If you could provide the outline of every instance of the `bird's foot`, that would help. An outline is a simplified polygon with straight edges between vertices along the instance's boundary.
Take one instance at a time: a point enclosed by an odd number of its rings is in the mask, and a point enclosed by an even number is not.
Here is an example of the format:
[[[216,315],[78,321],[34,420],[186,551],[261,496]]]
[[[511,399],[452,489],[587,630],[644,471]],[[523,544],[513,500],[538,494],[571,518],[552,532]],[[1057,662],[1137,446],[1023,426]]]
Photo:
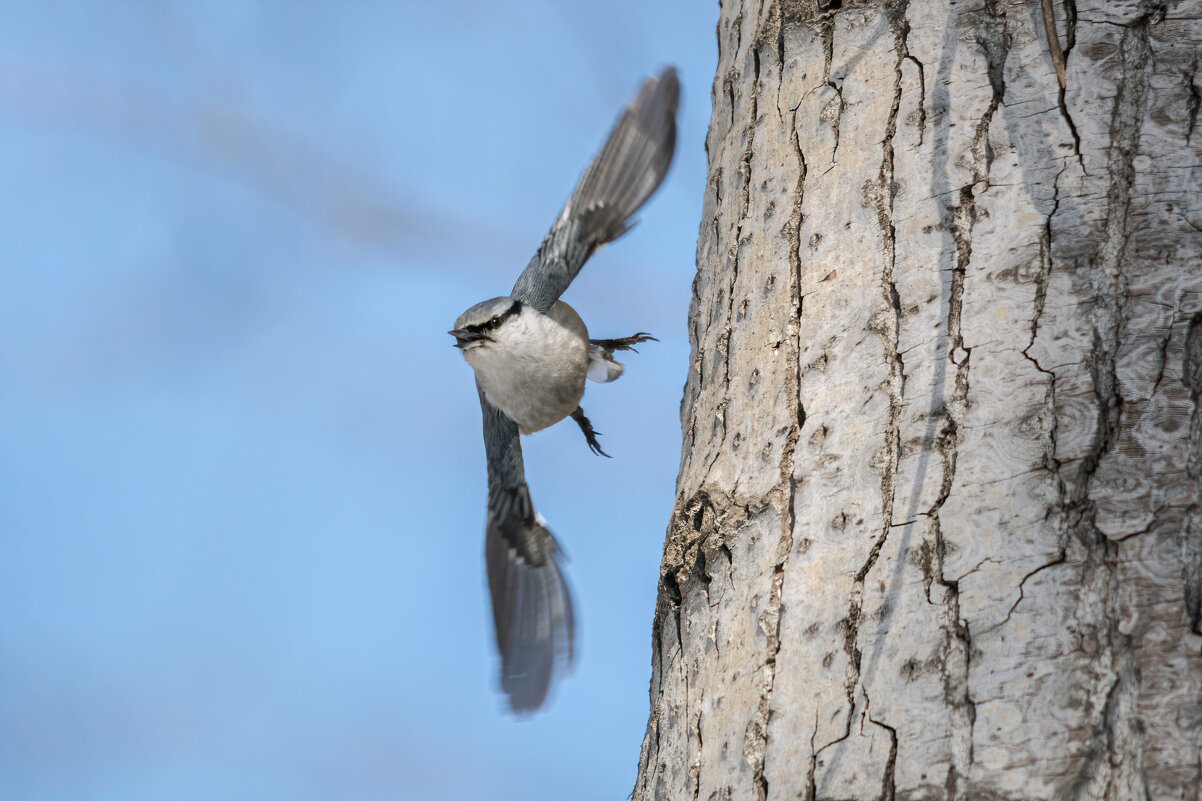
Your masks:
[[[605,453],[600,446],[597,440],[598,432],[595,431],[591,423],[585,415],[579,405],[571,415],[572,419],[579,425],[586,439],[588,446],[593,453],[610,458],[609,454]]]
[[[632,351],[637,352],[633,345],[649,341],[658,341],[655,337],[645,332],[640,332],[627,337],[612,339],[596,339],[590,340],[591,343],[598,346],[611,353],[615,351]]]

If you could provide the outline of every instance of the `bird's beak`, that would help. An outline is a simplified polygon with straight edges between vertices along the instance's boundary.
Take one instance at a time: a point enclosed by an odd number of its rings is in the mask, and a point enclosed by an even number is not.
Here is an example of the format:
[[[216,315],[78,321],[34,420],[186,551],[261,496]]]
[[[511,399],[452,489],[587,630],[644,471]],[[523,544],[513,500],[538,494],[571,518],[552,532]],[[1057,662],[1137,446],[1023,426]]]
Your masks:
[[[479,342],[494,342],[494,340],[484,332],[475,332],[464,329],[453,329],[447,332],[457,339],[453,346],[462,350],[467,346]]]

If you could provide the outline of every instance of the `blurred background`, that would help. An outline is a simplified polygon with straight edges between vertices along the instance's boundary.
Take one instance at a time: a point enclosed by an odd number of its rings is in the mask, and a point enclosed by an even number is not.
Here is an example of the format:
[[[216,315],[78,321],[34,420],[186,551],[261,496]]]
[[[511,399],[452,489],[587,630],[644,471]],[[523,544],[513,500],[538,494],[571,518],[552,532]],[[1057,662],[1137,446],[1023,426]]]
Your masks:
[[[704,139],[715,60],[714,2],[8,2],[0,2],[0,798],[46,799],[619,799],[631,791],[647,715],[651,626],[661,550],[680,455],[679,403],[689,356],[686,323],[705,170]],[[473,375],[444,332],[467,305],[507,292],[640,79],[668,62],[679,66],[685,90],[676,165],[630,235],[597,255],[566,295],[599,338],[649,331],[660,337],[630,356],[621,382],[590,386],[584,405],[613,460],[594,457],[571,421],[523,440],[532,495],[567,551],[579,618],[577,666],[539,716],[517,722],[499,697],[482,559],[486,477]]]

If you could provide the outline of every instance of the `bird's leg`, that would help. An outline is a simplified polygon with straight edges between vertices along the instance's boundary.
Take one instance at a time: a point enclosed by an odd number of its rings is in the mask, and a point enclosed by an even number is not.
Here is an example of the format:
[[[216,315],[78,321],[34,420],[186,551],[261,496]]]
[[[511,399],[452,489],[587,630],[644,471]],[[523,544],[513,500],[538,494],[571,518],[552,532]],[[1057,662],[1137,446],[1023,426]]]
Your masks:
[[[588,446],[593,453],[611,458],[609,455],[602,450],[597,440],[598,433],[593,428],[592,424],[584,414],[582,408],[578,406],[571,414],[572,419],[579,425],[586,439]]]
[[[658,341],[656,338],[645,332],[640,332],[627,337],[612,339],[594,339],[590,340],[591,344],[596,345],[611,353],[615,351],[624,351],[628,350],[637,352],[633,345],[648,341]]]

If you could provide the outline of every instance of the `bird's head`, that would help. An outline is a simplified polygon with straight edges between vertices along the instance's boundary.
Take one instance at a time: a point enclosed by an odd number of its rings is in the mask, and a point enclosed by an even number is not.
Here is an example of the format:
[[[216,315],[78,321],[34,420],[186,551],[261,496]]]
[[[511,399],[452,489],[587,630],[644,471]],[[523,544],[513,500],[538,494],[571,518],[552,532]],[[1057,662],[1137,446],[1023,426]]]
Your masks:
[[[519,315],[523,308],[521,302],[507,296],[483,301],[473,306],[460,315],[450,333],[456,340],[453,346],[460,349],[466,356],[469,351],[486,347],[491,343],[496,343],[507,325]]]

